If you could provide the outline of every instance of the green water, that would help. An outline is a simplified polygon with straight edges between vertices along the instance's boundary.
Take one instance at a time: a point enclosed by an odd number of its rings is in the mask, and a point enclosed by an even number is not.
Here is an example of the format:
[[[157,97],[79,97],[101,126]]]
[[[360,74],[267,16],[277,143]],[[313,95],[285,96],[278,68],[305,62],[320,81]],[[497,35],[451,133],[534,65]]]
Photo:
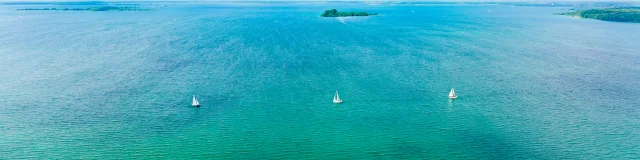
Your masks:
[[[640,25],[579,19],[551,14],[568,8],[520,7],[503,5],[370,5],[359,3],[259,3],[180,3],[151,12],[95,12],[15,11],[26,6],[0,5],[0,159],[146,159],[153,158],[176,159],[631,159],[640,158],[640,39]],[[318,14],[330,9],[377,12],[378,16],[350,18],[321,18]],[[331,102],[336,89],[345,103],[336,105]],[[190,107],[192,94],[198,96],[202,108]],[[450,88],[455,88],[459,98],[451,101],[447,97]]]

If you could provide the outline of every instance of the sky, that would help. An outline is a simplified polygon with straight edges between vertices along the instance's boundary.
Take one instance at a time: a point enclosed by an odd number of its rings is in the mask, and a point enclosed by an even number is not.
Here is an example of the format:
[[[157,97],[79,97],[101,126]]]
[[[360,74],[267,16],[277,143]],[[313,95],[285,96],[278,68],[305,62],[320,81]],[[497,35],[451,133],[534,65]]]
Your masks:
[[[81,2],[92,1],[115,2],[151,2],[174,1],[183,1],[185,2],[192,1],[190,2],[197,1],[213,2],[220,1],[235,1],[239,2],[246,1],[349,1],[378,2],[517,2],[540,3],[573,2],[628,2],[639,3],[640,0],[0,0],[0,3],[5,2]]]

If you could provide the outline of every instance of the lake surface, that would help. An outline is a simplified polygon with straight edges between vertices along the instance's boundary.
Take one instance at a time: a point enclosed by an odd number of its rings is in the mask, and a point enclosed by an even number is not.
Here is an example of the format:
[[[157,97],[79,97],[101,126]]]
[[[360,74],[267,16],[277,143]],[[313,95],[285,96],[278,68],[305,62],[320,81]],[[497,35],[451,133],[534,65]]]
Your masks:
[[[16,11],[19,8],[41,8],[53,6],[0,5],[0,159],[147,159],[151,158],[194,159],[634,159],[640,158],[640,24],[608,22],[551,15],[569,9],[557,7],[521,7],[505,5],[456,5],[450,4],[402,5],[351,3],[180,3],[148,12]],[[318,17],[324,10],[332,8],[342,11],[363,11],[380,13],[370,17],[324,18]],[[337,89],[344,104],[335,105],[331,102]],[[202,108],[190,107],[192,95],[197,95]],[[456,88],[458,99],[450,101],[447,97],[450,88]]]

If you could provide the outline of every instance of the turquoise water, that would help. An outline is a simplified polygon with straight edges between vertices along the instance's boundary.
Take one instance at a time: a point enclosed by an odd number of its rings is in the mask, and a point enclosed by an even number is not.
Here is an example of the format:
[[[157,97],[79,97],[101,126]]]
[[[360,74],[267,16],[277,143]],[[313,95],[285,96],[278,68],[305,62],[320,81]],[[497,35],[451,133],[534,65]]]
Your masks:
[[[355,3],[197,3],[181,3],[150,12],[99,12],[15,11],[30,6],[0,5],[0,136],[0,159],[141,159],[156,158],[179,159],[535,159],[640,159],[640,24],[606,22],[551,15],[568,8],[518,7],[503,5],[383,5]],[[351,18],[319,18],[318,14],[330,9],[378,12],[379,16]],[[202,108],[190,108],[192,94],[198,96]],[[456,88],[459,99],[449,101],[447,94],[451,87]],[[344,104],[335,105],[331,102],[337,88]]]

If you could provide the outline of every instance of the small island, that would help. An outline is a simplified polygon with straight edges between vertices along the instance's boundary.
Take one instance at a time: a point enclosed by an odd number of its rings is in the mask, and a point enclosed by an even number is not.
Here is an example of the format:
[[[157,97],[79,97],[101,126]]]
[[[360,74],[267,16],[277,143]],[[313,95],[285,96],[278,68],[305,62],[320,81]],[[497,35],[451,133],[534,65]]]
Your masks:
[[[96,6],[98,7],[82,8],[31,8],[17,9],[20,11],[30,11],[47,10],[58,11],[150,11],[150,9],[146,9],[137,7],[124,7],[106,6]]]
[[[624,7],[620,8],[611,8],[597,9],[579,10],[572,12],[560,13],[556,13],[556,15],[565,15],[577,17],[584,18],[596,19],[606,21],[623,22],[640,23],[640,7]]]
[[[360,16],[366,16],[377,15],[377,13],[358,12],[339,12],[335,9],[329,9],[331,10],[327,10],[322,14],[319,16],[324,17],[343,17]]]

